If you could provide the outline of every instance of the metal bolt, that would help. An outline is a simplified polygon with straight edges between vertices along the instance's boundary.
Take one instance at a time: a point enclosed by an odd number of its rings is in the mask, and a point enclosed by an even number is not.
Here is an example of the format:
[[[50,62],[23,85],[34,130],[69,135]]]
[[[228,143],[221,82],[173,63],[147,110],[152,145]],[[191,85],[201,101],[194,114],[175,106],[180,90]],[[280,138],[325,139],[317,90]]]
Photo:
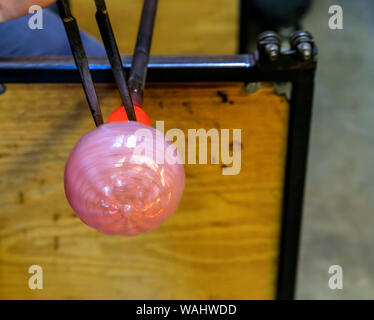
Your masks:
[[[290,36],[290,40],[291,48],[297,51],[304,61],[305,60],[309,60],[312,58],[313,54],[313,40],[312,36],[309,32],[302,30],[298,30],[300,31],[296,31]]]
[[[308,42],[302,42],[297,45],[297,48],[299,52],[302,56],[304,60],[309,60],[311,58],[312,54],[312,47],[310,43]]]
[[[279,35],[276,32],[272,31],[265,31],[258,35],[257,39],[257,43],[260,55],[260,59],[265,58],[271,61],[273,61],[277,59],[280,52],[281,42]]]
[[[279,47],[278,45],[274,43],[270,43],[265,46],[265,51],[269,57],[270,60],[273,61],[277,59],[279,52]]]

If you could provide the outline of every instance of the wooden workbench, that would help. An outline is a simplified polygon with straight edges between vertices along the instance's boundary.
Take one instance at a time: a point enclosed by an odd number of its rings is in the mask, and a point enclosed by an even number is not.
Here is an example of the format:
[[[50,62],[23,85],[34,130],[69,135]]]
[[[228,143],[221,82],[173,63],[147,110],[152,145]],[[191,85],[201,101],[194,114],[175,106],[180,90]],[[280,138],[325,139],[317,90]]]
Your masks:
[[[78,219],[65,198],[63,186],[63,169],[69,153],[79,138],[86,132],[94,128],[81,86],[77,84],[8,85],[6,94],[0,96],[0,191],[0,299],[94,299],[270,299],[275,297],[280,218],[288,118],[288,104],[284,98],[274,94],[272,86],[263,85],[261,90],[253,94],[245,92],[241,83],[226,84],[214,83],[196,84],[152,84],[147,87],[144,107],[152,120],[165,120],[166,129],[211,128],[242,129],[242,169],[240,175],[223,177],[221,165],[186,165],[186,187],[184,196],[175,215],[155,231],[130,238],[107,236],[87,227]],[[156,25],[153,52],[157,54],[204,53],[233,53],[236,47],[237,1],[198,0],[200,1],[161,1]],[[140,1],[112,1],[107,3],[122,54],[131,54],[134,43],[141,6]],[[97,31],[93,18],[93,2],[77,1],[73,5],[81,27],[96,35]],[[120,104],[120,98],[113,85],[97,85],[100,100],[105,118]],[[28,267],[35,264],[42,266],[44,273],[44,290],[30,290],[28,286]],[[124,15],[129,23],[127,27],[122,24]],[[197,16],[186,14],[197,11]]]

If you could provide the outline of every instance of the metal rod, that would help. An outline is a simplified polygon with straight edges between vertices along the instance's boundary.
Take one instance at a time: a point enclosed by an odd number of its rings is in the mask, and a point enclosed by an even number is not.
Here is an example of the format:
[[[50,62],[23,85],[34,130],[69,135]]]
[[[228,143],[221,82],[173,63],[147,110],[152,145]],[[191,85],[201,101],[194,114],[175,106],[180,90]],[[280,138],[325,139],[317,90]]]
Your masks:
[[[248,31],[249,26],[249,22],[250,2],[247,0],[240,0],[239,13],[239,23],[238,44],[238,53],[241,54],[247,53],[248,51],[249,32]]]
[[[134,51],[131,69],[129,79],[129,88],[134,104],[142,106],[145,83],[147,75],[147,69],[149,58],[154,26],[158,0],[144,0],[141,18],[139,26],[136,44]]]
[[[60,16],[63,22],[74,59],[75,63],[80,75],[81,81],[92,116],[95,122],[96,126],[103,124],[103,118],[91,75],[87,57],[85,52],[76,20],[72,15],[68,1],[64,0],[58,0],[57,3],[59,10]]]
[[[128,119],[132,121],[136,121],[136,117],[134,108],[130,94],[127,86],[126,77],[121,58],[110,21],[106,5],[104,0],[95,0],[97,11],[95,15],[100,32],[106,51],[112,70],[114,79],[118,88]]]
[[[277,299],[283,299],[285,300],[294,299],[300,240],[300,233],[302,222],[302,218],[304,191],[308,153],[308,145],[309,141],[314,85],[314,70],[305,70],[298,80],[293,82],[290,105],[290,110],[288,127],[287,152],[285,179],[283,197],[283,201],[281,229],[281,236],[279,248],[278,278],[277,283]]]
[[[311,60],[307,61],[291,58],[296,54],[291,50],[281,54],[280,63],[267,67],[261,67],[253,55],[205,55],[151,56],[149,60],[147,82],[209,82],[241,81],[246,82],[273,81],[284,82],[297,80],[304,76],[303,71],[316,68],[316,61]],[[0,83],[80,83],[81,79],[76,71],[76,67],[73,58],[69,57],[0,57]],[[100,57],[90,59],[90,69],[94,82],[113,83],[114,79],[110,66],[106,57]],[[131,67],[131,57],[126,55],[123,59],[125,71],[129,71]]]

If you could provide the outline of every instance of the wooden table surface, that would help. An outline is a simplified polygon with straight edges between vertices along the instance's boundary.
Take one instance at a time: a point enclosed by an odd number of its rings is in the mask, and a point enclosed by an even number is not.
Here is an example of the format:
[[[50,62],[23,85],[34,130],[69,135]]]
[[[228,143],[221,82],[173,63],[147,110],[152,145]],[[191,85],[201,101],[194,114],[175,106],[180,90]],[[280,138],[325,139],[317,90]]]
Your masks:
[[[266,86],[254,94],[247,94],[240,84],[190,84],[150,85],[146,92],[145,108],[152,120],[165,120],[165,129],[180,128],[185,132],[189,128],[242,128],[242,170],[238,176],[222,176],[221,165],[186,165],[186,183],[185,194],[175,215],[154,232],[130,238],[104,235],[84,225],[75,215],[66,200],[63,187],[63,169],[69,153],[79,138],[94,127],[80,85],[8,85],[8,92],[0,98],[0,116],[3,120],[0,131],[0,298],[7,299],[23,298],[74,299],[98,298],[155,299],[234,299],[274,297],[277,255],[288,107],[285,99],[274,94],[272,87]],[[118,94],[112,85],[99,85],[98,90],[105,118],[120,102]],[[42,265],[44,273],[44,290],[30,290],[28,286],[28,267],[33,264]],[[227,94],[227,102],[222,97],[222,93]]]

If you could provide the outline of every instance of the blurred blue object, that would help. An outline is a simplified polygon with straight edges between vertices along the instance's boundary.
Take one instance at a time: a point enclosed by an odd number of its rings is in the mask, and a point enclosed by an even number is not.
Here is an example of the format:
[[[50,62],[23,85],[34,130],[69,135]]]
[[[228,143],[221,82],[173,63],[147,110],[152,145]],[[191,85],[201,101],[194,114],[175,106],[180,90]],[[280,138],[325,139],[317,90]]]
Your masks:
[[[29,20],[32,14],[4,23],[0,23],[0,56],[71,56],[71,51],[62,21],[58,15],[48,9],[43,9],[42,13],[43,17],[43,29],[35,29],[33,30],[29,28]],[[84,47],[88,56],[106,56],[105,50],[102,44],[97,40],[88,34],[81,31],[81,35]]]

